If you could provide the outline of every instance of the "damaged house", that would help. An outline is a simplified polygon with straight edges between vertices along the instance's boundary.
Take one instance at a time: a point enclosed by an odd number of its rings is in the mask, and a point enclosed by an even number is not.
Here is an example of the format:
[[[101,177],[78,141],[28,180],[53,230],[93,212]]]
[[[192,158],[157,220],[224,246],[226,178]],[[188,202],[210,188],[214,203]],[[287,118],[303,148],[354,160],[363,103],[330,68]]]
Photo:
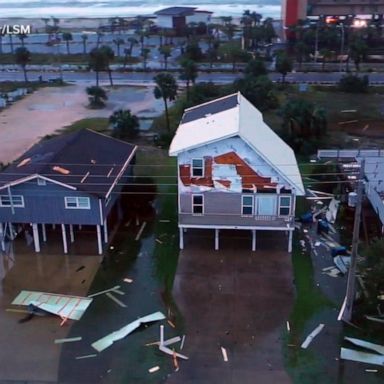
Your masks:
[[[184,230],[195,228],[215,230],[215,250],[219,249],[219,231],[225,229],[234,229],[251,231],[252,239],[252,251],[256,250],[256,239],[257,231],[286,231],[288,235],[288,252],[292,250],[292,235],[294,228],[294,217],[296,196],[304,195],[304,187],[293,150],[264,123],[262,114],[245,98],[239,92],[228,96],[205,103],[192,108],[186,109],[169,150],[169,156],[177,156],[178,164],[178,202],[180,241],[180,249],[184,247]]]
[[[47,242],[47,225],[52,225],[53,230],[58,226],[61,233],[64,253],[68,253],[68,233],[71,244],[75,239],[75,230],[81,230],[81,226],[88,226],[95,231],[98,253],[102,254],[104,245],[108,243],[108,226],[113,223],[112,216],[122,218],[122,211],[120,195],[124,184],[128,182],[132,174],[135,158],[136,146],[90,130],[83,130],[42,141],[31,148],[15,162],[0,173],[0,250],[5,250],[5,240],[13,240],[18,232],[17,228],[31,229],[35,251],[40,253],[41,241]]]

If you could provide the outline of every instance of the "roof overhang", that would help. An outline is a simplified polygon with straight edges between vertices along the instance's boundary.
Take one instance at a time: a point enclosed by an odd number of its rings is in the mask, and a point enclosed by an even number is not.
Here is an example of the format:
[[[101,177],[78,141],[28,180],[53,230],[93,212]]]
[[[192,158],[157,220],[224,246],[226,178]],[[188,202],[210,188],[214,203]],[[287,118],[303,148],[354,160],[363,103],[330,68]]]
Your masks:
[[[34,174],[26,177],[15,180],[2,186],[0,186],[0,190],[2,190],[12,186],[16,186],[35,179],[40,178],[50,182],[72,190],[77,190],[77,188],[73,186],[63,183],[58,181],[39,174]]]

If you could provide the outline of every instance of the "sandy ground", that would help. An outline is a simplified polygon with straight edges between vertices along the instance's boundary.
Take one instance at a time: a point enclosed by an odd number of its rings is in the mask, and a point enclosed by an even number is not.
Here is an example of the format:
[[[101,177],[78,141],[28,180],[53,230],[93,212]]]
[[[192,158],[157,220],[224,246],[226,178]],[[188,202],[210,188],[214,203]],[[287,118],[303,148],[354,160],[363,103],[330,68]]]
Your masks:
[[[56,383],[57,379],[59,362],[62,346],[54,344],[55,339],[66,337],[71,328],[72,321],[61,327],[59,318],[54,316],[36,317],[25,323],[17,322],[27,315],[23,313],[10,312],[4,311],[8,308],[26,309],[26,307],[13,306],[10,304],[21,290],[33,290],[81,296],[87,295],[88,289],[100,264],[100,257],[96,256],[64,255],[60,253],[61,248],[54,242],[48,242],[41,254],[37,254],[25,246],[25,242],[21,239],[14,243],[15,250],[8,255],[0,255],[1,277],[6,276],[1,280],[0,291],[0,346],[0,370],[1,374],[0,381],[6,383],[13,382]],[[80,266],[85,266],[80,271],[76,271]],[[57,248],[50,248],[50,244]]]
[[[292,265],[290,255],[284,251],[288,241],[282,234],[260,233],[256,252],[250,252],[251,242],[250,238],[239,241],[239,233],[232,237],[221,230],[220,251],[213,251],[214,241],[211,231],[187,230],[185,248],[180,254],[173,291],[174,298],[185,320],[186,338],[183,352],[190,359],[181,363],[180,371],[170,376],[168,384],[187,384],[191,383],[207,384],[214,383],[231,384],[276,383],[283,384],[292,382],[284,368],[282,353],[282,334],[293,303]],[[226,348],[229,361],[224,363],[220,347]]]
[[[80,85],[72,85],[64,87],[49,87],[41,89],[27,96],[23,99],[18,101],[11,106],[0,112],[0,162],[6,164],[16,159],[34,144],[47,134],[51,134],[64,127],[84,118],[95,117],[109,117],[112,111],[117,108],[126,107],[130,109],[132,113],[138,113],[144,110],[151,109],[153,104],[152,90],[149,89],[142,100],[129,102],[117,101],[107,103],[106,108],[98,110],[92,110],[87,108],[88,100],[85,90],[86,86]]]

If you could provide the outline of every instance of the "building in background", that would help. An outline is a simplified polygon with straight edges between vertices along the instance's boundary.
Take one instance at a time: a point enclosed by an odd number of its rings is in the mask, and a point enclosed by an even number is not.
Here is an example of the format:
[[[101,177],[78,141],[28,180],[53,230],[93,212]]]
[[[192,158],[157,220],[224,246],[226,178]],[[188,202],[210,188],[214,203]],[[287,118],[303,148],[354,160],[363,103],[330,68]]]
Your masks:
[[[376,0],[282,0],[282,18],[284,27],[288,27],[296,24],[298,20],[303,19],[309,16],[330,16],[365,15],[384,15],[384,1]]]
[[[203,10],[199,10],[194,7],[169,7],[155,12],[156,18],[156,24],[159,28],[172,29],[177,33],[179,33],[183,31],[189,23],[202,23],[209,24],[211,21],[211,16],[213,12]]]

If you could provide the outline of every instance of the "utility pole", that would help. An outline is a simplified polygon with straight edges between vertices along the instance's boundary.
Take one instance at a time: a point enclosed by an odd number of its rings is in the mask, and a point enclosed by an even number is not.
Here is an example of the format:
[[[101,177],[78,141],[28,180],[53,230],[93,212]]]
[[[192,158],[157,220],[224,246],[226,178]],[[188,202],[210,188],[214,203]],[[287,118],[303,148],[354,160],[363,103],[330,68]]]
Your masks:
[[[346,322],[350,322],[352,315],[353,305],[355,296],[356,282],[356,269],[358,249],[360,224],[363,191],[364,181],[363,183],[365,161],[363,158],[360,163],[360,167],[358,179],[357,190],[357,199],[354,218],[353,237],[352,242],[352,246],[351,261],[348,273],[347,285],[346,294],[343,306],[338,319],[341,319]]]

